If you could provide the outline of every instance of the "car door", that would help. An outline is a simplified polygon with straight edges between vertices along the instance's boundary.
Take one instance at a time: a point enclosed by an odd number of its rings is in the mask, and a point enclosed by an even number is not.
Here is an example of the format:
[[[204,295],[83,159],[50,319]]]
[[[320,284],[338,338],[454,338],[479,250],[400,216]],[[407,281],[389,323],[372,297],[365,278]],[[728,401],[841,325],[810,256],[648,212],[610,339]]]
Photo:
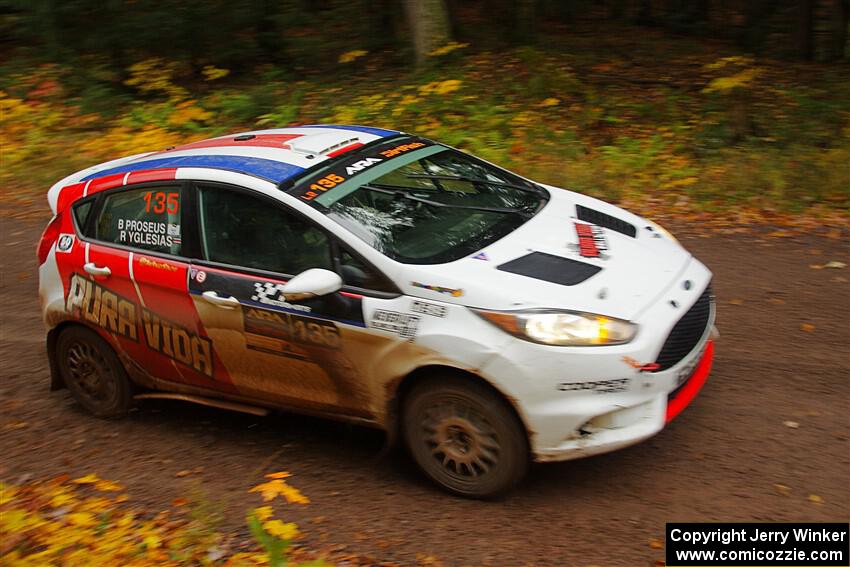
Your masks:
[[[124,187],[100,195],[92,220],[86,225],[85,260],[83,268],[72,285],[69,295],[91,296],[84,316],[114,337],[126,355],[135,363],[129,370],[144,373],[147,378],[190,384],[196,386],[221,388],[222,377],[217,375],[212,343],[198,321],[187,287],[189,263],[185,257],[184,238],[186,187],[182,182],[173,182]],[[227,390],[226,376],[223,381]]]
[[[198,211],[201,258],[191,266],[189,286],[198,314],[233,382],[242,394],[269,401],[302,408],[367,416],[371,394],[363,368],[354,361],[358,356],[372,351],[380,341],[366,329],[363,316],[362,294],[343,291],[299,302],[286,301],[282,293],[283,285],[295,275],[311,268],[335,269],[332,238],[325,230],[273,199],[248,190],[215,184],[198,184]],[[363,271],[355,269],[358,276],[363,277]]]

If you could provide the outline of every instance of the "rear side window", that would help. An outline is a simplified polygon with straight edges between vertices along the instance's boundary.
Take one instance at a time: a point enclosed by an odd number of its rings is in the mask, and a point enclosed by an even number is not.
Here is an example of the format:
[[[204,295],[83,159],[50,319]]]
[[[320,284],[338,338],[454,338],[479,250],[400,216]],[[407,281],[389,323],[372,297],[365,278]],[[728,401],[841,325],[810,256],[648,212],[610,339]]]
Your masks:
[[[201,239],[206,259],[215,262],[285,274],[294,275],[311,268],[333,269],[329,238],[324,232],[302,217],[248,193],[215,187],[200,187]]]
[[[182,191],[180,186],[164,186],[111,193],[106,196],[95,226],[95,238],[99,240],[149,251],[175,255],[180,255],[182,250],[181,225],[181,213]]]
[[[77,226],[81,233],[85,233],[89,214],[91,213],[95,200],[92,198],[76,205],[73,210]]]

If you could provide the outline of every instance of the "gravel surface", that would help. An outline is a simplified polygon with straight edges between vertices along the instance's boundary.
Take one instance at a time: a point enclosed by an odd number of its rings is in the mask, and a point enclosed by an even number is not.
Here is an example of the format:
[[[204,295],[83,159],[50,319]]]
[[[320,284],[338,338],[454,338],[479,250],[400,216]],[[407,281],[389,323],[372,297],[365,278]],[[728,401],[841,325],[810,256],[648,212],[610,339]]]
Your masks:
[[[0,480],[14,482],[64,473],[79,475],[91,472],[126,485],[132,502],[157,510],[167,508],[174,498],[196,492],[221,508],[227,529],[242,529],[245,510],[258,504],[258,496],[247,492],[266,472],[289,470],[292,483],[312,499],[310,506],[281,509],[282,515],[301,524],[309,545],[334,547],[375,560],[414,564],[436,559],[446,565],[651,565],[664,554],[650,542],[662,539],[667,521],[847,521],[850,516],[850,379],[850,269],[811,269],[832,260],[850,263],[846,241],[806,237],[760,239],[750,235],[683,239],[684,244],[714,271],[720,333],[714,370],[700,397],[667,428],[649,441],[616,453],[567,463],[536,465],[518,490],[499,502],[467,501],[444,495],[423,478],[401,450],[384,452],[381,432],[322,420],[283,414],[260,418],[176,402],[147,402],[123,421],[102,421],[85,414],[64,391],[49,393],[43,329],[38,310],[35,247],[43,223],[0,218],[3,254],[0,260],[2,311],[0,353]]]

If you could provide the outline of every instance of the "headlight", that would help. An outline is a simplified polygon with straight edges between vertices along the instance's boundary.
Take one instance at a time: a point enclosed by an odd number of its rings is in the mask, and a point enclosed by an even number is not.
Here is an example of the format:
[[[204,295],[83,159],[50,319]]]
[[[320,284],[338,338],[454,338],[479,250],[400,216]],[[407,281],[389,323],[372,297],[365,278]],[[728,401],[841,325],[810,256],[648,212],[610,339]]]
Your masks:
[[[636,333],[638,326],[627,321],[585,312],[545,310],[515,311],[490,311],[473,309],[475,313],[508,333],[523,339],[543,344],[563,346],[593,346],[623,344],[632,340]]]

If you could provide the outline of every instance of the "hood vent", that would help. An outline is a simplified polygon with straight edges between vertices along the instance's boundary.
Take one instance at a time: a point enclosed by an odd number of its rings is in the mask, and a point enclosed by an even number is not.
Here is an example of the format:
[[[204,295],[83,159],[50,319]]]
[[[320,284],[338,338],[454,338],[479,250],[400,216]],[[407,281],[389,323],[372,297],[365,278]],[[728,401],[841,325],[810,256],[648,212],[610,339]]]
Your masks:
[[[576,205],[577,216],[580,220],[615,231],[630,237],[634,238],[637,233],[636,227],[624,221],[610,215],[580,205]]]
[[[534,252],[500,265],[496,269],[503,271],[567,286],[575,285],[588,279],[600,271],[601,267],[562,257],[540,252]]]

